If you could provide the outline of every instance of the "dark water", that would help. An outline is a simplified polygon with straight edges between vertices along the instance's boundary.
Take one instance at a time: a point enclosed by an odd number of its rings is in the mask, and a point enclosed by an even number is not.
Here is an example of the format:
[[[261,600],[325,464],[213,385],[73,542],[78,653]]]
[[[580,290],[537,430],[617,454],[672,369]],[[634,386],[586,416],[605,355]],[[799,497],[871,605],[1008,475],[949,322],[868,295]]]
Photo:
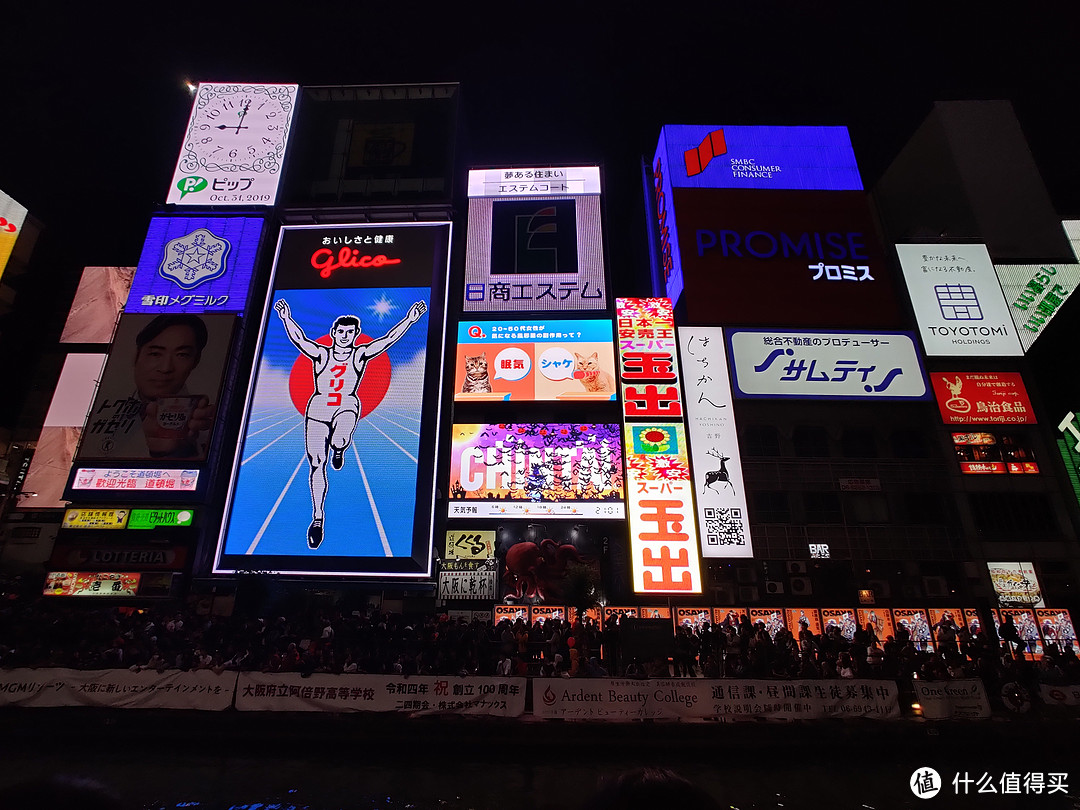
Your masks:
[[[667,767],[700,784],[727,808],[891,810],[895,808],[1080,808],[1080,755],[1076,754],[1079,722],[946,724],[878,723],[807,726],[614,726],[607,728],[530,723],[502,724],[488,728],[475,724],[398,721],[395,725],[340,722],[320,725],[284,713],[255,728],[225,728],[220,717],[200,731],[199,723],[179,734],[167,713],[151,722],[77,726],[86,717],[50,713],[51,732],[19,741],[19,730],[7,728],[0,759],[0,779],[4,785],[59,772],[94,778],[116,788],[134,807],[156,810],[564,810],[584,807],[600,776],[642,766]],[[1066,773],[1067,792],[1001,795],[1000,777],[1008,773]],[[926,765],[937,770],[945,780],[940,794],[929,800],[917,799],[908,786],[913,773]],[[980,795],[973,780],[968,797],[954,795],[953,775],[966,772],[974,781],[989,773],[1000,792]]]

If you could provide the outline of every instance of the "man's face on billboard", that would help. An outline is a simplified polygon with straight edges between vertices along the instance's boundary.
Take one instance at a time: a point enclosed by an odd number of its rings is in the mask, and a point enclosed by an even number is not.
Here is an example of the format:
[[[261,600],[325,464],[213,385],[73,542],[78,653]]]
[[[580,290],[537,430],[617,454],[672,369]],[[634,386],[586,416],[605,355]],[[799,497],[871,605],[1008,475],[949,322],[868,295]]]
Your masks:
[[[134,378],[140,398],[150,400],[176,395],[183,387],[189,375],[197,364],[199,352],[194,331],[190,326],[175,325],[167,328],[152,338],[138,351],[134,366]]]
[[[332,330],[332,337],[336,346],[343,348],[348,348],[353,346],[358,332],[358,327],[353,325],[339,325]]]

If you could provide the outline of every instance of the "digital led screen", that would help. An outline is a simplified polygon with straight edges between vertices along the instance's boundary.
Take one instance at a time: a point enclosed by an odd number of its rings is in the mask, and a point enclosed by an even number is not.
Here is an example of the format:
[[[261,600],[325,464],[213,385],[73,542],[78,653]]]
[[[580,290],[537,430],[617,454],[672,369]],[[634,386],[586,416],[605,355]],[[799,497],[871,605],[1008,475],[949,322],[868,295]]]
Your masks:
[[[254,84],[205,82],[199,84],[178,160],[168,190],[167,203],[188,206],[246,206],[271,205],[275,203],[287,145],[292,131],[298,84]]]
[[[164,313],[243,312],[246,308],[263,227],[263,219],[248,217],[203,217],[157,216],[152,218],[125,307],[125,312]]]
[[[71,485],[72,490],[102,491],[153,492],[164,495],[175,493],[188,493],[197,491],[199,471],[194,469],[166,469],[144,468],[133,469],[115,468],[89,468],[77,467]]]
[[[130,509],[102,509],[79,508],[66,510],[62,522],[62,529],[88,529],[121,530],[126,528],[130,514]]]
[[[532,321],[478,321],[464,320],[459,323],[454,396],[456,401],[614,400],[616,396],[614,353],[611,322],[602,320],[580,320],[572,321],[537,319]]]
[[[943,422],[947,425],[966,424],[1036,424],[1034,412],[1021,375],[1014,372],[982,372],[978,373],[934,372],[930,377]]]
[[[16,242],[20,234],[28,212],[26,208],[2,191],[0,191],[0,277],[1,279]]]
[[[1055,317],[1066,300],[1076,288],[1080,278],[1080,264],[1068,263],[1016,265],[995,264],[995,269],[1022,346],[1025,353],[1042,333],[1047,323]]]
[[[889,635],[895,636],[895,627],[889,609],[876,608],[858,608],[857,613],[859,627],[866,629],[868,624],[872,627],[879,641],[884,642]]]
[[[808,630],[816,636],[820,636],[823,631],[820,614],[817,608],[805,607],[801,608],[789,608],[784,610],[786,625],[798,641],[802,623],[806,624]]]
[[[926,400],[932,396],[912,334],[903,332],[814,332],[803,330],[777,328],[769,330],[725,330],[732,370],[735,396],[741,398],[769,398],[908,400]]]
[[[44,423],[44,427],[83,427],[91,410],[98,382],[101,378],[107,355],[96,353],[91,354],[71,353],[65,356],[63,366]]]
[[[987,249],[984,245],[960,244],[898,244],[896,249],[927,356],[1018,356],[1024,353]]]
[[[1041,608],[1046,607],[1033,564],[1029,562],[987,562],[992,586],[997,597],[999,607],[1022,607]]]
[[[673,311],[671,301],[665,298],[619,298],[616,304],[619,359],[619,373],[623,397],[623,418],[633,420],[641,419],[660,420],[683,419],[683,410],[677,358]]]
[[[252,568],[300,573],[385,577],[425,576],[430,573],[434,492],[433,459],[446,320],[442,299],[448,270],[449,224],[396,224],[283,227],[234,468],[233,481],[215,567],[218,573]]]
[[[682,327],[677,330],[682,359],[686,370],[686,406],[688,430],[692,445],[690,455],[694,477],[698,522],[701,533],[701,553],[703,557],[753,557],[753,551],[746,497],[723,331],[717,327]]]
[[[71,471],[72,462],[82,434],[82,428],[69,426],[57,427],[45,426],[40,432],[32,459],[21,488],[24,493],[36,493],[32,501],[24,499],[19,506],[40,509],[65,508],[67,504],[64,493]]]
[[[133,530],[150,530],[160,527],[175,527],[190,526],[194,518],[194,511],[190,509],[143,509],[137,508],[131,510],[127,528]]]
[[[952,434],[954,448],[962,474],[1038,474],[1039,470],[1034,451],[1028,440],[1020,436],[985,432],[958,432]]]
[[[1027,645],[1023,655],[1041,659],[1044,651],[1039,630],[1039,624],[1034,611],[1030,608],[1003,608],[999,612],[1003,626],[1010,616],[1018,635]]]
[[[61,343],[88,343],[107,344],[112,342],[118,317],[124,308],[136,269],[132,267],[85,267],[61,335]]]
[[[184,314],[158,315],[126,314],[122,317],[86,423],[77,460],[104,459],[116,461],[178,459],[197,461],[205,459],[218,417],[217,405],[228,360],[237,316],[217,313],[204,315]]]
[[[51,596],[116,597],[131,597],[136,595],[140,579],[140,573],[96,572],[48,572],[42,595]]]
[[[544,169],[506,169],[472,170],[469,174],[469,218],[465,268],[464,312],[564,311],[605,309],[607,304],[600,222],[599,171],[597,167],[565,167]]]
[[[618,425],[585,423],[505,423],[501,424],[454,424],[452,436],[448,518],[504,517],[597,518],[620,518],[625,517],[622,448]]]
[[[494,559],[495,555],[494,549],[496,536],[496,532],[492,530],[452,530],[446,532],[444,551],[444,559],[462,560],[481,560]]]

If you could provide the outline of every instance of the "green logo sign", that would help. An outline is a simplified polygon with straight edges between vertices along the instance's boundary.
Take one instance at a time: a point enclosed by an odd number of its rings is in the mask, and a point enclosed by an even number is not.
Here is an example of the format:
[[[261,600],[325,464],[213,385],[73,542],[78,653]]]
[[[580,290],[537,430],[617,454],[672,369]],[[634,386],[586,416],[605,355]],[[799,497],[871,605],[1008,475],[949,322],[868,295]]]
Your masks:
[[[180,179],[177,184],[177,188],[181,191],[181,199],[189,193],[200,191],[208,187],[208,181],[204,178],[196,176],[189,176]]]
[[[133,509],[128,522],[128,529],[152,529],[158,527],[190,526],[193,519],[193,510],[187,509]]]

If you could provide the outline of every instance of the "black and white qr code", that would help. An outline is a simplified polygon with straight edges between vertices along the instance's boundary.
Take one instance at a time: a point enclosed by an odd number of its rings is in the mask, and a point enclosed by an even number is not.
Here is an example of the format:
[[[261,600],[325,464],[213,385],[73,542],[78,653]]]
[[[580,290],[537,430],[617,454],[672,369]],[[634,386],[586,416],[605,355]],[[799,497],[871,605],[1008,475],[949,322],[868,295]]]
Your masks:
[[[722,545],[745,545],[745,540],[742,517],[742,510],[738,508],[717,508],[705,507],[704,512],[704,532],[707,545],[715,546]]]

